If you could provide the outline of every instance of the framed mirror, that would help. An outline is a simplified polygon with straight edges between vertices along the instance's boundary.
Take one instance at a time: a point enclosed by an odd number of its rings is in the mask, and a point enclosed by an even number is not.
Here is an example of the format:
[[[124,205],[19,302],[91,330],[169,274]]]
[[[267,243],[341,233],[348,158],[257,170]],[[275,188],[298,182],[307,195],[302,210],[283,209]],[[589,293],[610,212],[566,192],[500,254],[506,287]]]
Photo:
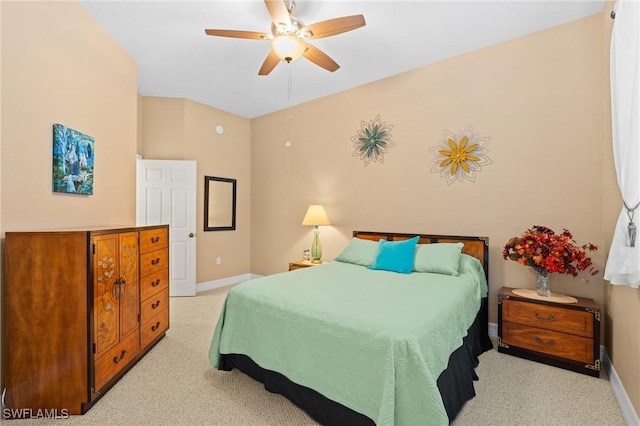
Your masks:
[[[204,221],[204,231],[218,231],[235,230],[236,216],[236,179],[223,178],[219,177],[205,176]]]

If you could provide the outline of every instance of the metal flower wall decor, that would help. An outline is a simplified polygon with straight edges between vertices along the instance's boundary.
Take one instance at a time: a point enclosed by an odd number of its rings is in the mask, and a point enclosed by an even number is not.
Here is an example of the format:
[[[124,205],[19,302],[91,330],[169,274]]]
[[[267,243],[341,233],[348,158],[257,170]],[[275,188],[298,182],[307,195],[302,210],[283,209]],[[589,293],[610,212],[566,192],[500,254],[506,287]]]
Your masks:
[[[438,143],[440,144],[430,149],[435,158],[431,171],[439,173],[441,177],[445,177],[448,185],[450,185],[456,181],[461,181],[466,180],[471,182],[475,182],[477,172],[481,171],[482,167],[493,163],[487,155],[487,144],[491,138],[480,136],[473,131],[473,127],[470,126],[464,130],[456,133],[445,131],[445,138]]]
[[[354,147],[353,156],[358,157],[364,162],[365,167],[371,162],[384,162],[384,154],[387,153],[389,148],[396,144],[392,139],[391,131],[394,125],[388,125],[382,121],[379,114],[372,121],[361,121],[361,129],[351,138]]]

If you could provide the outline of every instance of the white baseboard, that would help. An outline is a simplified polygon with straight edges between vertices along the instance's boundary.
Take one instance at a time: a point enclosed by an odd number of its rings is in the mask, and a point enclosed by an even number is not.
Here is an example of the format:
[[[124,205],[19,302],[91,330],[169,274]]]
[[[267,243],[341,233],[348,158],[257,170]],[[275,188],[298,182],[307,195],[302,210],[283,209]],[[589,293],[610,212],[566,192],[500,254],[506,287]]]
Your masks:
[[[613,389],[615,396],[624,418],[627,425],[631,426],[640,425],[640,420],[612,364],[604,345],[601,345],[601,360],[602,368],[606,371]],[[488,323],[488,333],[491,338],[497,338],[497,332],[498,328],[496,323]]]
[[[196,293],[227,286],[237,284],[241,282],[256,278],[261,276],[254,274],[249,273],[226,278],[210,281],[196,284]]]
[[[633,406],[613,366],[606,350],[604,346],[601,346],[601,356],[602,366],[608,376],[623,416],[627,425],[631,426],[634,425],[640,425],[640,419]]]
[[[497,323],[488,323],[488,333],[490,338],[497,338],[498,334],[498,328]]]

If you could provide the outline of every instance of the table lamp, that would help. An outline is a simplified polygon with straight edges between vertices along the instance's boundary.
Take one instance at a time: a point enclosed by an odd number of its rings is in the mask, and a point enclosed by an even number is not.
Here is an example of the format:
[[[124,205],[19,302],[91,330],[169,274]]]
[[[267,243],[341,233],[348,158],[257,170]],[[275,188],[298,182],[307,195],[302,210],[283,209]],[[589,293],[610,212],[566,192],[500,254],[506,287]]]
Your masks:
[[[311,263],[317,264],[321,263],[322,249],[319,237],[319,231],[318,226],[325,225],[331,225],[323,206],[319,205],[310,205],[303,219],[302,225],[314,226],[314,237],[311,250],[312,258]]]

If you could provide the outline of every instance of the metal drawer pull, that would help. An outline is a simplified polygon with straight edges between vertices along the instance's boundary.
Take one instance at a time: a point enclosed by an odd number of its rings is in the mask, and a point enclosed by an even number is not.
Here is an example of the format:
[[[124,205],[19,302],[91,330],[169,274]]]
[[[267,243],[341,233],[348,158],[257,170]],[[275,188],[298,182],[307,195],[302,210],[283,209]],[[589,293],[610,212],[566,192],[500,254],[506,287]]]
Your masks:
[[[161,303],[160,300],[157,300],[156,302],[151,305],[152,309],[156,309],[160,304]]]
[[[536,318],[541,321],[550,322],[555,320],[555,316],[553,315],[549,315],[549,316],[545,318],[545,317],[536,312],[535,315]]]
[[[126,280],[120,277],[115,280],[115,281],[111,289],[111,293],[112,297],[114,300],[118,300],[122,299],[126,291]]]
[[[156,324],[151,327],[151,331],[154,332],[160,327],[160,322],[157,322]]]
[[[158,279],[150,284],[152,285],[150,286],[155,287],[159,285],[161,280],[159,279]]]
[[[156,265],[160,262],[160,258],[155,258],[157,259],[152,259],[151,262],[152,265]]]
[[[152,243],[154,244],[158,242],[159,242],[160,238],[161,237],[152,237],[151,240]]]
[[[126,354],[126,350],[124,350],[120,353],[122,354],[118,357],[119,356],[114,357],[113,361],[114,363],[118,363],[123,359]]]
[[[535,339],[536,343],[546,346],[551,346],[556,343],[554,339],[550,339],[547,341],[546,342],[541,339],[541,338],[537,336],[533,339]]]

